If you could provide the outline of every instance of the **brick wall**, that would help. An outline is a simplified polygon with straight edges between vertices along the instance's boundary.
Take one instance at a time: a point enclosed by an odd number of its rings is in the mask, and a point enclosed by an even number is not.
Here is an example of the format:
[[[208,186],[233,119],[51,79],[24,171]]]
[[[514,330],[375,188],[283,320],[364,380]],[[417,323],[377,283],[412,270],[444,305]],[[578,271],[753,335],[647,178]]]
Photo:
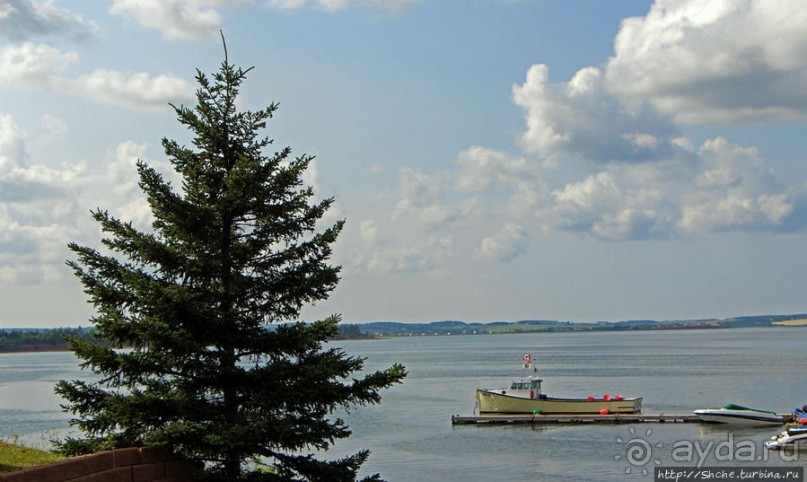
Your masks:
[[[50,464],[28,468],[18,471],[0,474],[0,482],[193,482],[192,476],[193,466],[190,462],[178,461],[165,450],[152,447],[120,449],[86,456],[72,458]]]

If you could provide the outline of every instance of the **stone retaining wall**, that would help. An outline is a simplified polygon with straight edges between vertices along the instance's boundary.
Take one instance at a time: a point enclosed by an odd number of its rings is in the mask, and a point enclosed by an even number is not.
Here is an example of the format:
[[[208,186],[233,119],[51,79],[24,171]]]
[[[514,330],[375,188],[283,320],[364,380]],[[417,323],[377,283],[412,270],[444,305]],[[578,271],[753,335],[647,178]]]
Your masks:
[[[0,482],[192,482],[193,465],[189,462],[178,461],[165,450],[152,447],[121,449],[68,459],[49,464],[7,473],[0,473]]]

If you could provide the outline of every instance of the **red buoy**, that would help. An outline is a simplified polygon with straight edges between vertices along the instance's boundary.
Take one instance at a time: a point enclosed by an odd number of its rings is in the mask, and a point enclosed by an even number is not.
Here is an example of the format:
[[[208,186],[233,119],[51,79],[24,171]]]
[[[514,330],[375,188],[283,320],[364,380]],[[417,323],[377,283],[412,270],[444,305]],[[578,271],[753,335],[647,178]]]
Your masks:
[[[605,409],[601,409],[599,413],[602,415],[607,415],[609,412],[609,410],[604,408]]]
[[[603,400],[608,401],[611,399],[611,395],[610,394],[606,394],[603,396]]]
[[[587,400],[589,401],[593,401],[596,399],[592,396],[588,396]]]

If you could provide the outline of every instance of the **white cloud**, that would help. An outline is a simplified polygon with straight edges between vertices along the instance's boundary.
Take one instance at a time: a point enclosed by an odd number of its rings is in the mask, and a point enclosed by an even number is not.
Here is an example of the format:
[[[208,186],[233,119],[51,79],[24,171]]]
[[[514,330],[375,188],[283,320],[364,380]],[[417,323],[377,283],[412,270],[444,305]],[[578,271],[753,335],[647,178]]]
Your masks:
[[[619,203],[623,195],[612,174],[607,172],[601,172],[582,181],[568,184],[562,189],[554,193],[556,205],[567,211],[592,212],[602,207],[613,206]]]
[[[498,208],[503,212],[518,216],[532,211],[546,199],[547,188],[542,176],[541,170],[537,163],[521,156],[515,157],[502,152],[478,146],[473,146],[458,155],[459,172],[456,176],[456,188],[462,192],[469,192],[475,195],[480,194],[485,196],[488,204],[497,198],[499,193],[509,197],[506,203]],[[483,202],[475,200],[466,203],[470,208]]]
[[[419,2],[419,0],[268,0],[267,4],[273,8],[286,11],[297,10],[311,7],[333,12],[349,8],[358,7],[376,8],[391,11],[399,11],[411,6]]]
[[[529,240],[527,231],[524,227],[514,223],[507,223],[496,233],[492,236],[483,239],[477,252],[477,256],[482,258],[508,262],[524,254],[527,250],[529,244]]]
[[[548,81],[548,67],[538,64],[529,69],[524,84],[513,86],[513,101],[525,111],[526,129],[521,138],[523,148],[529,153],[535,153],[550,159],[566,153],[594,162],[628,161],[633,162],[656,158],[668,154],[672,148],[669,139],[678,136],[677,129],[665,118],[646,108],[631,109],[607,91],[604,85],[602,71],[593,67],[583,68],[568,82],[554,85]]]
[[[3,115],[0,119],[0,173],[6,174],[18,166],[27,164],[26,139],[26,135],[13,121],[10,115]]]
[[[303,8],[308,4],[308,0],[268,0],[268,5],[273,8],[286,11],[295,10]]]
[[[472,146],[458,155],[458,163],[460,167],[460,172],[456,184],[460,190],[473,191],[482,191],[496,185],[507,185],[521,180],[536,181],[540,178],[537,167],[532,163],[523,157],[513,157],[501,152],[478,146]]]
[[[553,193],[554,202],[542,216],[545,222],[562,229],[587,232],[596,237],[604,239],[627,239],[657,237],[668,234],[669,227],[665,225],[666,215],[661,211],[670,209],[669,200],[664,196],[670,187],[667,180],[661,180],[661,176],[650,175],[659,179],[659,183],[649,183],[647,172],[635,173],[636,166],[618,166],[591,176],[582,181],[570,183]]]
[[[622,135],[622,138],[628,141],[638,150],[656,150],[660,144],[660,139],[654,135],[636,132],[634,133],[627,133]]]
[[[319,182],[319,172],[317,166],[316,160],[312,160],[309,164],[307,169],[302,173],[301,177],[304,184],[311,187],[316,191],[319,191],[320,187]]]
[[[318,222],[318,229],[326,229],[338,221],[344,219],[344,213],[341,204],[336,197],[331,194],[329,189],[320,183],[318,165],[315,158],[309,164],[307,169],[302,173],[301,178],[304,184],[311,187],[314,193],[315,199],[334,198],[329,208]]]
[[[711,231],[729,230],[743,227],[769,229],[774,228],[793,212],[795,202],[779,185],[755,149],[732,145],[721,137],[705,142],[699,152],[705,168],[694,179],[694,188],[683,201],[678,226],[684,233],[693,234]]]
[[[59,279],[60,274],[56,268],[62,265],[63,255],[66,251],[60,243],[66,239],[64,227],[57,224],[39,225],[18,223],[13,220],[4,205],[0,204],[0,282],[7,282],[21,284],[35,284],[45,280]]]
[[[699,0],[656,0],[647,16],[625,19],[615,40],[615,54],[606,64],[605,73],[607,89],[635,105],[648,101],[661,112],[672,115],[678,123],[736,122],[786,122],[807,119],[807,58],[802,53],[807,50],[807,17],[803,0],[783,0],[775,2],[764,0],[713,0],[706,2]]]
[[[578,232],[604,240],[661,239],[696,236],[721,231],[780,231],[798,229],[799,221],[792,219],[799,196],[780,185],[755,149],[732,144],[721,138],[709,139],[697,150],[690,139],[679,136],[664,140],[670,147],[667,155],[640,162],[613,162],[598,166],[595,172],[580,179],[565,180],[551,189],[544,179],[544,168],[534,161],[474,145],[458,155],[457,169],[430,175],[407,169],[400,170],[398,199],[391,220],[368,220],[362,223],[360,233],[362,252],[355,257],[355,266],[380,271],[435,270],[441,266],[440,257],[434,257],[419,239],[462,234],[462,242],[453,247],[459,257],[464,252],[477,258],[508,261],[526,253],[529,247],[527,233],[530,228]],[[630,142],[654,147],[658,138],[626,135]],[[487,230],[492,219],[505,226],[498,233],[485,236],[479,234]],[[383,239],[381,233],[400,233]]]
[[[351,269],[375,274],[394,273],[429,272],[438,271],[450,261],[454,254],[454,238],[450,235],[431,235],[415,243],[407,243],[385,244],[355,256],[351,264]]]
[[[59,140],[63,140],[66,136],[69,130],[67,124],[60,118],[49,113],[42,114],[41,121],[40,120],[43,132],[39,137],[39,142],[44,143],[50,143]]]
[[[379,237],[379,225],[377,221],[370,219],[363,221],[360,225],[360,233],[362,241],[367,245],[375,245]]]
[[[23,41],[35,37],[49,36],[70,38],[76,40],[83,40],[95,36],[100,29],[95,22],[85,20],[82,16],[56,6],[50,1],[16,0],[4,0],[4,3],[0,4],[0,35],[13,41]]]
[[[169,102],[179,103],[192,99],[194,89],[192,85],[183,79],[165,74],[155,76],[145,73],[128,73],[103,69],[75,78],[61,77],[62,73],[72,64],[78,60],[78,55],[74,52],[64,52],[49,46],[26,43],[19,45],[7,45],[0,52],[0,84],[16,88],[34,88],[81,96],[97,102],[112,104],[133,109],[143,109],[166,108]]]
[[[717,138],[705,142],[694,157],[674,157],[652,163],[633,165],[613,165],[583,180],[569,183],[552,193],[553,202],[540,212],[540,219],[550,227],[585,232],[598,238],[616,240],[698,235],[711,232],[734,230],[778,230],[794,209],[794,200],[776,180],[754,148],[746,148],[728,143],[725,139]]]
[[[552,167],[571,158],[584,159],[589,173],[582,179],[574,179],[570,168],[556,178],[565,179],[547,195],[535,197],[538,218],[543,228],[579,231],[598,238],[614,240],[694,236],[710,232],[800,229],[797,206],[804,204],[805,196],[780,185],[755,149],[731,144],[721,137],[707,141],[698,149],[691,140],[681,135],[674,121],[687,120],[680,116],[718,116],[721,101],[729,109],[734,101],[711,89],[703,90],[712,99],[707,102],[698,97],[699,81],[719,79],[714,88],[744,98],[736,104],[761,101],[761,114],[770,99],[756,92],[739,93],[728,87],[733,82],[743,86],[748,79],[742,65],[755,47],[768,69],[785,69],[783,75],[807,79],[807,59],[788,59],[807,39],[807,29],[791,31],[792,25],[800,25],[807,15],[788,21],[783,31],[794,34],[780,45],[788,54],[768,47],[774,31],[770,19],[779,16],[773,8],[752,0],[745,2],[670,2],[658,0],[647,17],[625,20],[617,40],[616,54],[603,71],[593,67],[581,69],[568,82],[550,83],[546,65],[532,65],[523,84],[513,86],[513,101],[524,110],[526,127],[521,139],[524,151],[551,160]],[[487,187],[495,177],[459,177],[466,188]],[[711,42],[701,48],[700,40],[725,36],[729,51],[722,53]],[[751,33],[735,27],[758,17],[764,31]],[[785,89],[802,99],[789,104],[796,111],[807,96],[807,88]],[[743,108],[732,112],[729,120],[743,120]],[[660,101],[664,96],[682,101],[667,105]],[[661,46],[672,48],[666,57]]]
[[[86,167],[82,164],[70,166],[65,166],[61,169],[53,169],[43,165],[30,163],[26,147],[27,134],[20,129],[13,121],[10,115],[0,116],[0,202],[16,203],[43,200],[50,204],[52,198],[61,196],[69,186],[78,181],[86,171]]]
[[[525,84],[513,87],[514,102],[526,111],[527,130],[523,136],[524,147],[529,151],[549,154],[553,150],[568,144],[571,138],[571,134],[557,124],[572,116],[573,112],[562,104],[554,101],[557,96],[549,89],[558,90],[548,84],[548,68],[541,64],[530,67]],[[553,116],[543,115],[548,111],[553,111],[557,114]],[[558,118],[557,122],[553,117]]]
[[[406,168],[399,170],[399,185],[398,200],[393,215],[393,219],[399,219],[405,217],[412,217],[417,222],[429,229],[435,229],[443,226],[447,223],[456,219],[458,215],[457,211],[444,201],[443,190],[446,183],[437,176],[432,176]]]
[[[79,77],[73,80],[61,80],[59,83],[79,94],[97,102],[118,105],[124,107],[136,109],[151,108],[167,108],[169,102],[178,103],[191,99],[193,91],[193,86],[183,79],[171,75],[163,74],[155,76],[145,73],[131,73],[102,69]]]
[[[398,191],[392,198],[394,208],[389,218],[368,219],[362,222],[357,232],[346,233],[356,238],[345,247],[354,253],[348,256],[347,268],[368,272],[418,272],[439,273],[450,265],[450,261],[457,256],[508,261],[525,253],[528,247],[525,228],[511,220],[528,216],[531,220],[536,208],[547,195],[537,164],[524,158],[479,146],[473,146],[458,155],[456,169],[429,174],[410,169],[400,169]],[[482,236],[479,232],[489,232],[489,218],[505,224],[499,232],[487,237]],[[457,232],[463,233],[457,242]]]
[[[149,229],[153,218],[148,202],[138,186],[139,178],[135,163],[145,155],[148,146],[130,141],[121,142],[111,154],[105,169],[90,170],[85,161],[64,163],[56,167],[32,160],[27,150],[27,134],[15,124],[10,115],[0,116],[0,282],[34,283],[61,278],[68,274],[68,270],[62,269],[64,260],[68,258],[67,243],[71,241],[97,246],[100,236],[98,226],[91,218],[88,211],[95,208],[108,209],[114,215],[125,221],[132,221],[138,228]],[[152,165],[170,181],[176,180],[176,174],[166,162],[159,162]]]
[[[106,175],[115,192],[123,196],[128,197],[139,192],[139,177],[137,173],[137,161],[143,157],[148,146],[145,144],[139,144],[130,140],[121,143],[116,147],[113,159],[107,165],[107,171]]]
[[[40,87],[47,86],[53,78],[57,76],[78,59],[78,55],[74,52],[63,52],[55,48],[44,45],[36,45],[29,43],[24,43],[19,45],[6,45],[0,52],[0,83],[15,87]]]
[[[109,11],[114,15],[121,15],[136,20],[140,25],[158,30],[167,38],[188,39],[202,39],[213,35],[221,28],[222,22],[221,16],[216,7],[223,7],[242,4],[245,0],[115,0]]]
[[[79,163],[54,168],[31,162],[26,147],[27,135],[13,121],[10,115],[5,115],[0,118],[0,280],[28,283],[58,277],[58,271],[53,266],[60,266],[65,254],[65,245],[83,223],[76,219],[78,211],[78,191],[86,181],[87,169],[85,164]]]

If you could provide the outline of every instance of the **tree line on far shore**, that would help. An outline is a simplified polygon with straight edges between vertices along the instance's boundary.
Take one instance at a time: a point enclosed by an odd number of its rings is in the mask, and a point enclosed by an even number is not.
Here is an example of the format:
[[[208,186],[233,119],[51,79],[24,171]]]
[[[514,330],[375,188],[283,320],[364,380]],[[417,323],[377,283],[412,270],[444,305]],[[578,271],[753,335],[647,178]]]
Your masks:
[[[95,329],[84,327],[71,328],[31,329],[0,329],[0,353],[55,351],[65,351],[69,349],[65,336],[74,337],[90,340]],[[366,338],[371,336],[360,329],[359,325],[346,324],[339,325],[336,335],[331,338],[335,340],[343,339]]]
[[[68,344],[63,335],[68,335],[86,339],[90,337],[93,329],[79,327],[77,328],[33,329],[20,329],[0,330],[0,352],[58,351],[67,350]]]
[[[524,333],[539,332],[609,331],[713,328],[760,327],[796,320],[807,320],[807,314],[793,314],[789,315],[765,315],[730,318],[723,320],[706,319],[702,320],[657,321],[653,320],[637,320],[613,322],[575,323],[564,321],[538,320],[524,320],[516,322],[468,323],[460,321],[446,321],[426,323],[375,322],[363,324],[339,324],[337,332],[331,339],[336,340],[370,338],[376,338],[382,336],[400,336],[423,335]],[[69,349],[64,335],[89,339],[94,331],[92,327],[33,329],[16,329],[0,330],[0,353],[35,351],[57,351]]]

